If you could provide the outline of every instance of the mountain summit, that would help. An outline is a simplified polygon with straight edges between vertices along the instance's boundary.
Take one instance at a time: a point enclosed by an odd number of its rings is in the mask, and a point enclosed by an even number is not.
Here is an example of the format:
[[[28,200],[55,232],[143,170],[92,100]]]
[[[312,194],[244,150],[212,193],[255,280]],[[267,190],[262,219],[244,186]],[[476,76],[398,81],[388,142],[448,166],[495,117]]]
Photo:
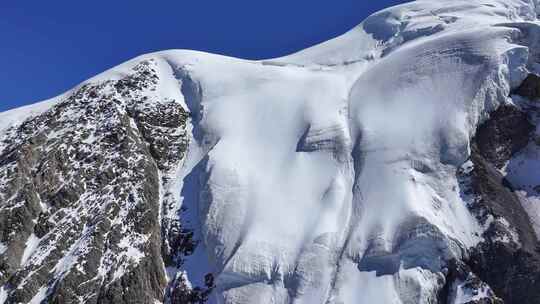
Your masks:
[[[203,303],[388,304],[437,303],[441,304],[540,303],[540,25],[536,0],[421,0],[383,10],[340,37],[283,58],[250,61],[192,51],[174,50],[143,55],[97,76],[56,98],[0,114],[0,303]]]

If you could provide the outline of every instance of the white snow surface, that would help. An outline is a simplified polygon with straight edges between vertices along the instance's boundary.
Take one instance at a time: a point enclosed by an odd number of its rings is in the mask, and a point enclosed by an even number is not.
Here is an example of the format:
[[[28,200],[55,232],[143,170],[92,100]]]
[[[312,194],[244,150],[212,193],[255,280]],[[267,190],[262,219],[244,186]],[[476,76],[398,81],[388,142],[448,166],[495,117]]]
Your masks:
[[[317,46],[286,57],[259,61],[250,61],[192,51],[174,50],[144,55],[89,80],[116,78],[142,59],[154,58],[159,61],[162,96],[177,96],[192,114],[191,138],[187,159],[177,174],[178,196],[188,213],[185,223],[202,242],[180,271],[184,271],[193,285],[201,285],[206,272],[215,272],[217,286],[211,300],[217,303],[428,303],[435,299],[444,260],[461,257],[466,249],[479,243],[482,229],[468,210],[460,194],[455,171],[468,159],[470,140],[479,124],[500,104],[509,102],[509,90],[521,81],[531,67],[528,33],[537,28],[535,2],[522,0],[461,0],[425,1],[408,3],[376,13],[346,34]],[[55,100],[0,114],[0,131],[54,105]],[[200,87],[199,96],[181,90],[188,77]],[[137,259],[137,253],[127,250],[127,255]]]
[[[25,249],[21,258],[21,260],[20,264],[23,265],[28,261],[36,250],[38,248],[40,239],[34,234],[32,233],[29,237],[26,242]]]
[[[36,116],[48,110],[61,99],[61,96],[55,98],[15,109],[0,113],[0,132],[6,131],[9,127],[18,125],[25,120],[34,116]],[[61,95],[63,96],[68,93]]]
[[[41,304],[45,300],[47,293],[47,288],[45,287],[41,287],[38,292],[31,300],[29,303],[30,304]]]
[[[474,303],[474,301],[481,301],[482,299],[489,298],[493,294],[490,289],[486,286],[482,286],[481,289],[474,292],[460,284],[454,288],[456,288],[454,297],[453,304],[461,304]]]
[[[5,303],[5,302],[7,299],[8,295],[8,291],[4,286],[0,286],[0,303]]]

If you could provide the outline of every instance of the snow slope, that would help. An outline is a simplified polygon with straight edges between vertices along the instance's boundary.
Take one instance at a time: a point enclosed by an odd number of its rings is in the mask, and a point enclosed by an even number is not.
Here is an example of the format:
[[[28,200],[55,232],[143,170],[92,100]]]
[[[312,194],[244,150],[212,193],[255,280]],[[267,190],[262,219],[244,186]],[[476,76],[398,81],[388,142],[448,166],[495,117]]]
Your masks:
[[[509,91],[524,79],[533,61],[527,38],[527,30],[536,28],[536,4],[531,1],[461,0],[433,1],[423,0],[405,4],[376,13],[345,35],[287,57],[258,61],[249,61],[190,51],[174,50],[144,55],[101,75],[96,79],[107,79],[143,60],[153,58],[159,62],[165,96],[175,94],[192,114],[191,138],[187,158],[176,174],[178,206],[187,210],[181,219],[201,241],[195,252],[178,271],[184,271],[192,284],[202,284],[205,273],[214,272],[217,282],[210,301],[217,303],[434,303],[442,286],[447,260],[463,258],[469,248],[481,241],[482,228],[466,207],[467,203],[460,194],[456,171],[469,158],[471,139],[477,127],[500,103],[510,103]],[[51,107],[54,101],[0,114],[0,129]]]

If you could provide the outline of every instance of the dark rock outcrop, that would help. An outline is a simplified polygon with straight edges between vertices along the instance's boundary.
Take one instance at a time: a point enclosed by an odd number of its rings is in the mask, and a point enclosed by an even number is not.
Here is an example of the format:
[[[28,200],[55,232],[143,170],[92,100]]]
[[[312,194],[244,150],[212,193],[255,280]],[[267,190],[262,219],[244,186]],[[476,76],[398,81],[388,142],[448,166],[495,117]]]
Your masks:
[[[7,303],[27,303],[38,294],[48,303],[78,303],[81,299],[86,303],[153,303],[157,300],[163,301],[166,281],[162,256],[162,234],[159,214],[163,198],[160,193],[166,182],[162,175],[180,164],[187,148],[186,128],[188,113],[175,100],[162,100],[148,92],[155,90],[159,80],[153,59],[139,63],[134,67],[131,74],[119,80],[84,85],[69,97],[46,112],[10,129],[1,139],[0,152],[0,242],[8,248],[0,257],[0,283],[8,292]]]
[[[466,181],[465,194],[474,197],[469,207],[480,223],[486,227],[483,237],[484,241],[470,251],[465,266],[482,281],[488,284],[498,297],[504,300],[504,303],[540,303],[540,247],[528,216],[511,186],[505,179],[499,170],[509,159],[513,155],[528,144],[533,127],[529,122],[526,114],[513,106],[503,105],[492,114],[490,119],[479,127],[472,145],[471,161],[473,170],[469,171],[461,171],[459,180]]]
[[[529,74],[519,87],[515,89],[513,93],[527,98],[531,100],[536,100],[540,98],[540,76],[538,76],[534,74]]]
[[[524,148],[529,143],[530,134],[535,128],[528,120],[527,114],[521,111],[514,106],[508,105],[501,105],[498,109],[490,114],[490,119],[480,126],[477,131],[475,143],[477,147],[477,152],[487,161],[500,169],[510,157],[518,151]]]

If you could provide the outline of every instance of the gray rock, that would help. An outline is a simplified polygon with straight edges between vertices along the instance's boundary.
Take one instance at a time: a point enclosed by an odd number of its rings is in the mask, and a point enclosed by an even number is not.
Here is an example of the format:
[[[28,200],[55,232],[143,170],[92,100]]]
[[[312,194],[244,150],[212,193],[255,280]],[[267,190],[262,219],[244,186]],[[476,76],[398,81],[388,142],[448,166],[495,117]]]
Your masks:
[[[160,191],[165,181],[159,178],[161,173],[171,170],[183,160],[187,144],[186,129],[188,114],[175,100],[159,100],[146,97],[145,90],[154,90],[159,80],[152,59],[134,66],[132,73],[119,80],[85,85],[48,111],[12,128],[0,139],[4,144],[0,154],[0,241],[8,247],[0,257],[0,284],[8,289],[7,303],[28,303],[42,288],[46,290],[45,303],[78,303],[82,298],[85,303],[152,303],[164,300],[167,283],[163,269],[162,234],[159,216],[162,200]],[[180,248],[185,244],[179,242],[177,250],[194,250]]]
[[[540,96],[540,77],[534,74],[529,74],[526,78],[522,83],[513,93],[527,98],[531,100],[537,100]]]
[[[491,119],[480,126],[473,142],[471,160],[474,165],[474,170],[466,173],[461,171],[459,179],[465,181],[466,195],[473,195],[476,199],[468,206],[480,223],[488,226],[483,235],[484,241],[469,252],[469,258],[464,261],[468,269],[482,281],[488,284],[494,292],[496,296],[501,298],[506,303],[540,303],[540,257],[539,244],[527,214],[511,186],[497,169],[501,167],[515,153],[527,145],[531,128],[526,114],[513,107],[503,106],[491,115]],[[499,303],[486,301],[478,303]],[[518,240],[512,239],[516,233]],[[502,224],[502,220],[509,224]]]

